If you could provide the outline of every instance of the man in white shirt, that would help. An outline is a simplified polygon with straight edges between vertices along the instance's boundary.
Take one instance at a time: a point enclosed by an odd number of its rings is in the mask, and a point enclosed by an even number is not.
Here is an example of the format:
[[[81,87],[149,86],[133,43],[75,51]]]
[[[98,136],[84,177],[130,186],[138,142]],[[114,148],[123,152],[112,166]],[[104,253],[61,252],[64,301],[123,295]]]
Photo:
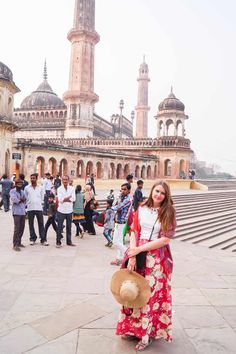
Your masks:
[[[57,238],[56,243],[56,247],[59,248],[61,247],[61,236],[63,227],[63,223],[65,219],[66,221],[66,242],[68,246],[74,246],[76,245],[72,243],[71,238],[72,219],[73,207],[73,203],[75,200],[75,191],[74,187],[69,185],[69,177],[66,175],[62,177],[62,185],[57,189],[58,201],[58,207],[57,211],[58,219]]]
[[[35,172],[29,176],[30,178],[31,184],[27,185],[24,190],[25,192],[28,218],[30,234],[30,245],[34,245],[37,239],[37,237],[34,226],[34,217],[36,216],[38,224],[39,235],[40,239],[42,245],[48,246],[48,244],[45,236],[43,216],[43,211],[42,207],[44,195],[43,192],[43,188],[37,184],[37,180],[38,176]]]

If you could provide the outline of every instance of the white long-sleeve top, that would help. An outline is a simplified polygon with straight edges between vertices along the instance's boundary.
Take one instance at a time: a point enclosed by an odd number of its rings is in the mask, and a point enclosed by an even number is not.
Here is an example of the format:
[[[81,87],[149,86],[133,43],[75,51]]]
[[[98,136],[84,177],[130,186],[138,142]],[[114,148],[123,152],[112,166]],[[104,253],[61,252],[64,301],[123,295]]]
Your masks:
[[[42,211],[42,206],[44,198],[44,195],[42,186],[38,186],[38,185],[34,188],[31,184],[26,186],[24,191],[26,196],[27,211],[33,211],[31,210]]]
[[[57,189],[58,201],[58,211],[64,214],[69,214],[73,212],[73,203],[75,200],[75,190],[73,186],[68,186],[66,190],[63,185]],[[65,197],[70,197],[70,202],[63,202],[64,198],[67,198]]]

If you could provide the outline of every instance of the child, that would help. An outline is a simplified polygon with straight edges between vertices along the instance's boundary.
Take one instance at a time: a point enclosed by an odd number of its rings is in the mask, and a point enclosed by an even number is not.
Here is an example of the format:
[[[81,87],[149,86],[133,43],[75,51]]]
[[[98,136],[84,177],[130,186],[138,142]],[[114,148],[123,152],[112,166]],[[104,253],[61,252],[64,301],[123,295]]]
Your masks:
[[[111,189],[108,196],[107,195],[107,200],[112,200],[113,203],[115,198],[114,195],[114,191],[115,190]]]
[[[55,197],[53,193],[50,193],[48,196],[48,201],[49,205],[48,210],[48,218],[45,225],[45,240],[47,240],[47,232],[50,225],[52,225],[53,228],[55,232],[57,232],[57,228],[56,217],[57,209],[55,201]]]
[[[111,247],[113,243],[112,240],[112,232],[114,228],[114,212],[111,208],[113,203],[113,200],[109,199],[107,201],[105,218],[104,223],[104,227],[103,234],[105,238],[106,238],[108,242],[105,246],[107,247]]]

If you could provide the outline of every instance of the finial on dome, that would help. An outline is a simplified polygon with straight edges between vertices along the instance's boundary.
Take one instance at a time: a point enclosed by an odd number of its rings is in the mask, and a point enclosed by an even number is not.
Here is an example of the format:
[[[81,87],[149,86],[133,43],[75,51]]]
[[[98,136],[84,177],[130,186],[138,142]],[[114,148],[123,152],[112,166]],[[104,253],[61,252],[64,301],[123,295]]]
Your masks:
[[[47,69],[46,60],[45,58],[44,67],[44,72],[43,76],[44,80],[47,80]]]
[[[143,54],[143,63],[145,63],[145,54]]]

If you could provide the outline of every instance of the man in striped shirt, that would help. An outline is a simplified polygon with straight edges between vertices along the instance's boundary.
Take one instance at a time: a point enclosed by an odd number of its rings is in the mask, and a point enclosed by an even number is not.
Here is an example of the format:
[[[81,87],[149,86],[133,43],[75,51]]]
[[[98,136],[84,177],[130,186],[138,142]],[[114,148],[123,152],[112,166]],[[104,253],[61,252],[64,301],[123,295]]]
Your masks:
[[[131,185],[129,183],[125,183],[121,185],[121,196],[120,200],[117,205],[113,206],[112,209],[116,213],[115,216],[115,226],[113,240],[113,245],[117,248],[117,252],[116,259],[109,264],[118,266],[121,264],[126,248],[123,243],[123,230],[132,208],[132,196],[130,193],[131,189]]]

